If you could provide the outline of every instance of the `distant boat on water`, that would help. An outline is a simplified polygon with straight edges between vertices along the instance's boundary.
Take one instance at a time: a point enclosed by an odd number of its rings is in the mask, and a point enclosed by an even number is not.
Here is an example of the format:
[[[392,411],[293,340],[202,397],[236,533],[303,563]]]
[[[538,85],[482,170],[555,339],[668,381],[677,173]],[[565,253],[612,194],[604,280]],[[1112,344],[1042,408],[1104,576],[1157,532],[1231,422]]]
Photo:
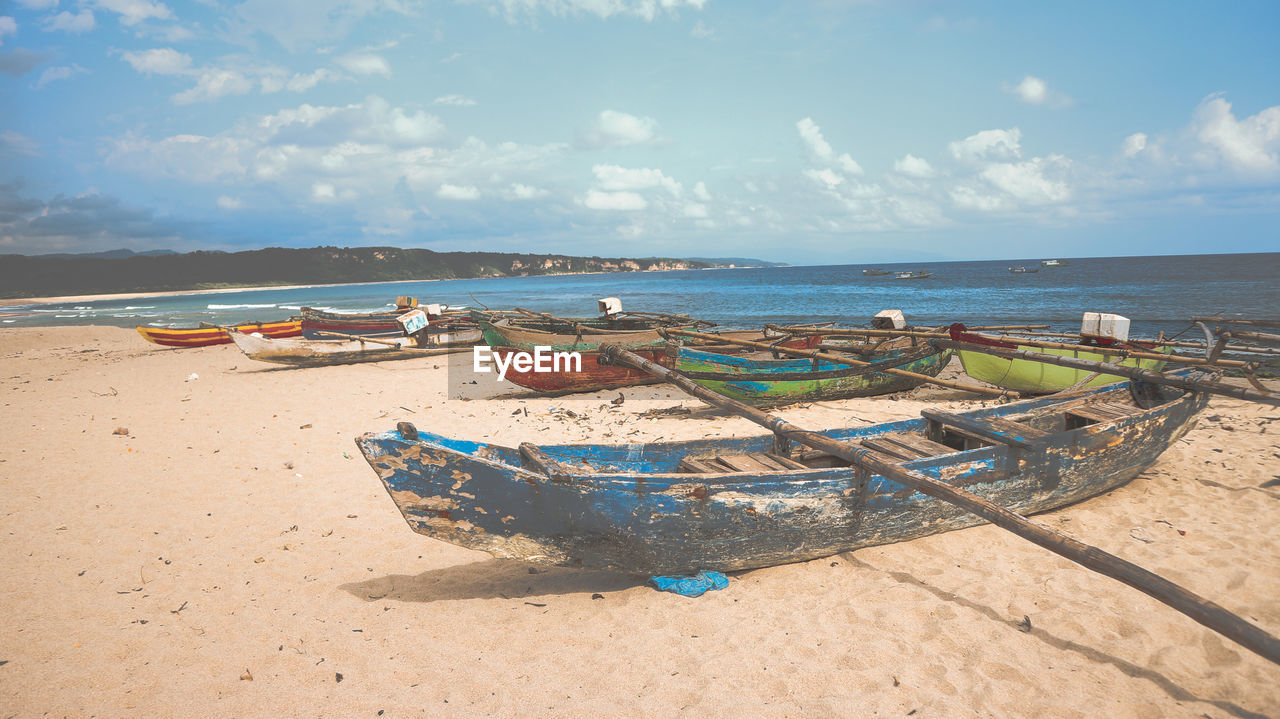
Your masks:
[[[1030,268],[1023,266],[1018,266],[1016,267],[1009,267],[1009,272],[1017,274],[1028,273],[1035,273],[1039,271],[1039,268],[1035,267]]]
[[[880,269],[863,269],[861,273],[865,276],[879,276],[888,275],[892,273],[886,270]]]
[[[897,272],[894,279],[921,279],[931,277],[933,274],[924,269],[917,271],[905,271]]]
[[[1070,265],[1069,261],[1058,259],[1051,259],[1049,260],[1043,260],[1040,262],[1041,266],[1048,267],[1060,267]]]

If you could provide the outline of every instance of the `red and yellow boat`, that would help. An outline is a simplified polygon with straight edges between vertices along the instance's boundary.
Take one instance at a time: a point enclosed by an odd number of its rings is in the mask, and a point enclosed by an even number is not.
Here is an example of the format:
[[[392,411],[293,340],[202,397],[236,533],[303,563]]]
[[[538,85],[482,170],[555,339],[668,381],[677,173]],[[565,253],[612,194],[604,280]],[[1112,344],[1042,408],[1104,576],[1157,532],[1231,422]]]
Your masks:
[[[194,328],[181,328],[137,326],[137,331],[144,339],[156,344],[174,347],[199,347],[233,343],[225,328],[213,326],[205,326]],[[302,335],[302,320],[290,320],[277,322],[250,322],[233,325],[238,331],[245,333],[258,333],[266,337],[279,338],[298,337]]]

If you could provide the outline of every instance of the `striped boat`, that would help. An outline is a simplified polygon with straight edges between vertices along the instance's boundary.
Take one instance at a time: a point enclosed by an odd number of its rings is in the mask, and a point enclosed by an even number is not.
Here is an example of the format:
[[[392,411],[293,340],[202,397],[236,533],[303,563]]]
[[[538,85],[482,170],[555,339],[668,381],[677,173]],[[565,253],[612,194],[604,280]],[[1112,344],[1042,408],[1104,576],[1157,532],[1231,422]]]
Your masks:
[[[232,343],[232,339],[226,330],[221,327],[209,325],[195,328],[155,327],[137,326],[136,330],[146,340],[156,344],[173,347],[200,347]],[[245,322],[233,326],[242,333],[257,333],[267,337],[278,338],[298,337],[302,335],[302,322],[297,320],[275,322]]]

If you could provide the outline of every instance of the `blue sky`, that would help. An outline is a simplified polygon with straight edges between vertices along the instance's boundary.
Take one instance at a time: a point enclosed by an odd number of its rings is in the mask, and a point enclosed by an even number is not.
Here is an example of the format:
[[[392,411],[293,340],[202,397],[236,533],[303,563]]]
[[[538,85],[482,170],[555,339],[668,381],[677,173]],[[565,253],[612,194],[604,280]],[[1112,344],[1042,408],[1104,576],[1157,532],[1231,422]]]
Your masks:
[[[780,4],[716,0],[0,0],[0,253],[81,252],[126,247],[137,251],[369,245],[625,256],[751,256],[800,264],[881,261],[1280,251],[1280,3],[1083,2],[1067,3],[832,0]]]

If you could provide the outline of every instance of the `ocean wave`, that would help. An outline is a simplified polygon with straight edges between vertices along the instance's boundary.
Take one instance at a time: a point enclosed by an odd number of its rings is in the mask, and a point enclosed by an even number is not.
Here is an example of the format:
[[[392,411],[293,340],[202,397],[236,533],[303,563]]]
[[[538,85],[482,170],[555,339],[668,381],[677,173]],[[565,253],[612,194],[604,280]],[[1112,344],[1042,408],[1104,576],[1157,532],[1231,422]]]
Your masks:
[[[229,305],[221,304],[209,304],[206,309],[213,310],[224,310],[247,309],[257,309],[276,308],[277,304],[233,304]]]
[[[154,309],[157,306],[127,306],[123,309],[128,310]]]

